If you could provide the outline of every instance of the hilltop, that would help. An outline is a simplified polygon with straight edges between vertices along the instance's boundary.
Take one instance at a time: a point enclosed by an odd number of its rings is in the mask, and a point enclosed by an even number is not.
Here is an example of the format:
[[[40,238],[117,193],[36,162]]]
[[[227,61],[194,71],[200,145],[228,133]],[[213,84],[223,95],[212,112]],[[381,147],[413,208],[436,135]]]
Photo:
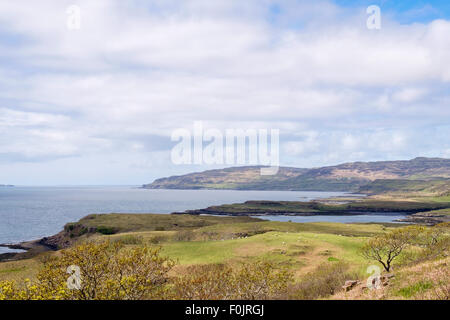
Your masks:
[[[365,162],[355,162],[317,168],[305,168],[281,167],[276,175],[270,176],[260,176],[259,166],[236,167],[199,172],[157,179],[152,183],[143,185],[143,188],[156,189],[218,189],[241,190],[285,190],[308,191],[341,191],[371,193],[375,194],[386,192],[426,192],[430,194],[443,195],[450,193],[450,159],[420,157],[410,160]]]

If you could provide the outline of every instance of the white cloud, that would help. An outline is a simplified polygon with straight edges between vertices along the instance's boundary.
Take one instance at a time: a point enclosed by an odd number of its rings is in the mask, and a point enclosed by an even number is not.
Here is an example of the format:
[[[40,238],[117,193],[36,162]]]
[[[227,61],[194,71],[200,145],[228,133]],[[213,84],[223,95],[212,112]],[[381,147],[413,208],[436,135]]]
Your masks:
[[[165,149],[168,153],[172,144],[164,142],[174,128],[191,126],[193,121],[202,120],[219,128],[280,128],[284,140],[285,162],[292,163],[300,154],[305,165],[318,163],[316,156],[323,162],[358,157],[362,160],[376,158],[380,152],[398,157],[423,152],[434,152],[435,148],[425,144],[416,145],[409,137],[411,126],[445,126],[450,116],[449,100],[450,64],[449,21],[437,20],[427,24],[400,25],[386,18],[380,31],[366,30],[365,25],[365,10],[343,9],[327,1],[313,2],[281,1],[282,12],[272,21],[267,18],[272,1],[208,1],[204,0],[132,2],[79,0],[82,18],[81,30],[71,31],[66,28],[66,8],[72,2],[44,0],[37,4],[31,1],[26,5],[11,1],[0,3],[0,26],[12,41],[0,41],[0,130],[5,136],[0,141],[2,152],[29,160],[85,155],[100,158],[105,153],[119,159],[124,151],[162,166],[162,170],[171,170],[165,161],[155,161]],[[449,147],[447,141],[440,141],[444,148]]]
[[[428,90],[423,88],[404,88],[395,93],[394,93],[393,97],[394,101],[407,103],[409,102],[413,102],[421,98],[426,94],[427,94]]]

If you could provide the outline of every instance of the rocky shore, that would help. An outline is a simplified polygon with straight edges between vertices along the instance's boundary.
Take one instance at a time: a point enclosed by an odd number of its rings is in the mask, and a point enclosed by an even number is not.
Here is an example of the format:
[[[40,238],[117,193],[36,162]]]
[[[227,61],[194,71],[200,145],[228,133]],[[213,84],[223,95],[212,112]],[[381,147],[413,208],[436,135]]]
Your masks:
[[[23,242],[16,244],[0,244],[0,247],[5,247],[10,249],[14,249],[25,250],[25,252],[11,252],[0,254],[0,262],[18,260],[31,258],[39,253],[47,251],[54,250],[52,248],[46,245],[41,241],[44,239],[40,239],[36,240]]]
[[[56,251],[56,250],[68,247],[71,243],[67,236],[66,231],[62,231],[57,234],[52,236],[30,241],[27,241],[15,244],[0,244],[0,247],[6,247],[10,249],[14,249],[25,250],[25,252],[12,252],[0,254],[0,262],[18,260],[24,259],[28,259],[33,257],[40,253],[48,251]]]
[[[262,212],[258,211],[241,211],[229,212],[212,209],[208,209],[189,210],[182,212],[175,212],[171,214],[179,214],[202,215],[232,216],[271,216],[275,215],[292,216],[323,216],[332,215],[349,216],[373,214],[378,212],[346,211],[348,212],[336,211],[307,212],[302,212],[282,211],[282,210]]]
[[[450,223],[450,216],[446,215],[440,215],[425,213],[415,213],[405,218],[396,220],[396,221],[400,222],[404,222],[417,224],[430,225],[430,226],[435,225],[441,223]]]

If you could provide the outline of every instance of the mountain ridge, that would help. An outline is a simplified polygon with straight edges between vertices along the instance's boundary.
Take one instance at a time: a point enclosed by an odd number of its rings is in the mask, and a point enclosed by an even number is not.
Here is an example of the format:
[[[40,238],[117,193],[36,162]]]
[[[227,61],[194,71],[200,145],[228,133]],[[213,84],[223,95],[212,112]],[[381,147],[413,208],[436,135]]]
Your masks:
[[[175,176],[160,178],[149,184],[144,184],[142,188],[155,189],[214,189],[237,190],[278,190],[313,191],[343,191],[354,192],[363,189],[370,193],[370,184],[377,184],[375,189],[379,190],[384,181],[389,181],[389,186],[399,185],[407,190],[417,188],[417,184],[426,188],[432,187],[436,184],[449,188],[446,180],[450,178],[450,159],[418,157],[410,160],[379,161],[369,162],[350,162],[329,166],[310,168],[280,167],[278,173],[272,176],[261,176],[259,172],[260,166],[231,167],[222,169],[215,169]],[[395,184],[398,179],[406,182]],[[443,179],[446,183],[437,183]]]

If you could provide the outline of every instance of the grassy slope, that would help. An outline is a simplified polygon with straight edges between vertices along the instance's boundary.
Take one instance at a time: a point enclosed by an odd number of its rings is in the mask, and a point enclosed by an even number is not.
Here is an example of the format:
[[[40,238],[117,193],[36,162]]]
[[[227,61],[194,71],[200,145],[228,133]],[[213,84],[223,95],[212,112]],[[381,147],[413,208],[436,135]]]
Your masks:
[[[173,273],[185,272],[187,266],[194,264],[223,263],[234,263],[262,258],[270,260],[280,265],[288,265],[298,280],[323,263],[339,260],[349,262],[353,271],[357,272],[360,279],[367,279],[366,268],[373,263],[362,258],[357,251],[368,237],[385,232],[391,228],[376,224],[305,223],[260,221],[256,219],[242,218],[171,215],[111,214],[109,215],[93,215],[79,221],[92,228],[104,225],[117,227],[119,231],[115,235],[87,234],[80,237],[79,241],[91,240],[96,241],[104,239],[119,240],[129,240],[129,246],[144,244],[156,245],[162,247],[162,253],[179,262]],[[34,277],[42,262],[42,255],[32,259],[0,263],[0,281],[8,279],[21,280]],[[426,274],[419,270],[413,282],[409,283],[407,270],[399,269],[396,281],[384,296],[391,297],[405,297],[419,286]],[[357,298],[367,299],[372,297],[355,291],[346,295],[333,297],[338,299]],[[187,232],[192,240],[182,242],[177,236]],[[154,231],[163,227],[166,231]],[[53,255],[59,252],[44,253]]]
[[[450,262],[450,257],[439,259],[440,260],[422,262],[411,266],[404,266],[395,270],[395,277],[390,280],[388,286],[375,290],[370,290],[362,288],[365,282],[348,292],[341,291],[328,299],[363,300],[388,300],[417,299],[421,300],[434,299],[443,299],[445,290],[449,290],[450,276],[450,270],[448,266]]]
[[[353,262],[355,270],[362,272],[367,264],[357,253],[358,248],[366,237],[382,232],[387,228],[380,225],[369,224],[365,225],[330,223],[320,223],[260,222],[256,219],[242,218],[156,215],[96,215],[85,218],[80,221],[91,227],[103,225],[114,226],[120,229],[119,233],[114,235],[86,234],[80,237],[80,241],[89,240],[98,240],[108,238],[113,240],[124,239],[138,239],[140,244],[155,244],[154,238],[158,239],[157,245],[162,247],[163,253],[170,257],[179,261],[178,270],[183,270],[185,265],[225,262],[230,263],[262,257],[283,264],[289,265],[296,275],[300,276],[331,258]],[[36,273],[42,261],[42,255],[31,259],[0,263],[0,280],[32,278]],[[176,237],[179,232],[192,232],[193,241],[179,241]],[[154,231],[163,226],[167,231]],[[44,254],[58,254],[56,251]]]
[[[0,262],[0,281],[7,280],[14,280],[19,282],[24,280],[27,278],[31,279],[36,275],[42,263],[41,261],[41,257],[35,257],[35,258],[23,260],[7,262]]]
[[[392,195],[396,195],[401,197],[405,196],[410,197],[413,195],[431,196],[436,195],[441,195],[450,192],[450,179],[441,179],[437,178],[432,180],[423,180],[401,179],[384,179],[376,180],[364,186],[361,186],[357,192],[367,194],[384,194],[388,193]]]
[[[302,232],[288,233],[275,231],[244,238],[230,240],[179,242],[169,242],[163,245],[163,252],[171,257],[176,257],[182,265],[187,264],[222,263],[249,260],[260,257],[279,263],[288,265],[299,275],[326,261],[331,257],[352,262],[358,271],[363,270],[366,262],[360,257],[356,253],[362,242],[362,238],[341,236],[337,235]]]
[[[220,223],[221,224],[252,222],[261,221],[258,219],[247,217],[228,217],[224,219],[220,217],[208,216],[195,216],[187,215],[179,216],[164,214],[92,214],[83,218],[79,221],[75,223],[69,223],[68,226],[73,225],[81,225],[88,228],[97,228],[102,227],[114,230],[115,233],[120,232],[151,230],[157,230],[161,231],[168,230],[178,230],[188,228],[197,228]]]
[[[438,202],[450,202],[450,195],[446,196],[438,196],[420,197],[413,198],[416,199],[418,201],[423,201]]]

